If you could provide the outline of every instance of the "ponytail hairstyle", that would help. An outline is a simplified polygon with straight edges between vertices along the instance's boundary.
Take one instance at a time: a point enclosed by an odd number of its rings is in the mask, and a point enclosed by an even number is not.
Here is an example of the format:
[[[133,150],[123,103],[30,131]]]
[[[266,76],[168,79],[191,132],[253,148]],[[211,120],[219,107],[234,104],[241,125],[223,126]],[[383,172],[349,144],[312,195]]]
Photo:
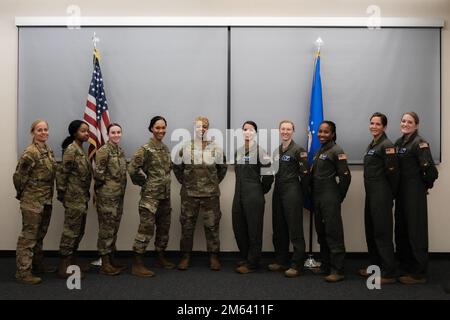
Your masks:
[[[419,125],[420,120],[419,117],[416,112],[410,111],[409,112],[405,112],[402,116],[402,119],[404,115],[410,115],[414,120],[417,126],[418,125]]]
[[[153,133],[152,130],[153,126],[155,125],[157,121],[162,120],[163,120],[166,126],[167,126],[167,122],[165,118],[161,116],[154,116],[150,121],[150,123],[148,129],[151,133]]]
[[[385,114],[379,112],[375,112],[370,118],[370,120],[375,117],[379,117],[384,128],[385,127],[386,127],[388,123],[388,122],[387,118]]]
[[[83,124],[89,125],[84,121],[80,120],[74,120],[69,124],[68,128],[69,136],[65,138],[65,139],[62,143],[61,148],[62,146],[62,152],[63,154],[65,150],[75,139],[75,135],[78,130],[81,126]]]
[[[32,124],[31,123],[30,133],[32,137],[32,141],[34,144],[34,131],[37,125],[42,122],[46,123],[48,129],[49,127],[48,122],[46,120],[40,119],[35,120]]]
[[[122,131],[122,129],[121,125],[117,124],[119,123],[112,123],[108,126],[107,130],[107,134],[109,134],[111,128],[115,126],[119,127]]]
[[[327,124],[330,128],[330,129],[334,135],[332,139],[335,143],[337,139],[336,126],[334,122],[327,120],[323,121],[322,120],[321,124]]]

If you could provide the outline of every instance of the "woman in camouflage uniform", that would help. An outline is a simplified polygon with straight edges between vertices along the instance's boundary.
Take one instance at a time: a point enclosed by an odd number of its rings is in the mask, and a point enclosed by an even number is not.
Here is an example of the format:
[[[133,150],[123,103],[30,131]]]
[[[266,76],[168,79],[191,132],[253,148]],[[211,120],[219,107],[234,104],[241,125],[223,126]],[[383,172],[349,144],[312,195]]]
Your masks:
[[[14,185],[17,192],[16,198],[20,201],[20,206],[22,214],[22,231],[19,237],[17,245],[17,266],[16,279],[21,282],[28,284],[37,284],[41,282],[41,278],[33,275],[32,273],[43,273],[56,271],[56,269],[44,265],[42,248],[43,246],[43,240],[47,232],[50,221],[52,209],[52,199],[53,195],[56,164],[52,150],[46,144],[49,135],[47,122],[39,119],[33,122],[30,133],[33,137],[32,143],[26,148],[19,160],[13,178]]]
[[[401,270],[405,274],[398,279],[402,284],[421,284],[426,282],[426,276],[428,265],[428,234],[427,201],[428,189],[432,188],[435,181],[438,177],[438,172],[435,166],[430,149],[429,143],[418,134],[419,118],[415,112],[407,112],[402,117],[400,125],[402,136],[395,143],[399,160],[400,180],[398,194],[395,201],[395,238],[396,248]]]
[[[225,156],[221,147],[208,137],[209,121],[207,117],[199,116],[195,119],[195,136],[193,140],[185,141],[177,152],[175,157],[174,174],[182,186],[180,191],[181,199],[181,211],[180,220],[182,231],[180,242],[180,248],[183,255],[178,267],[179,271],[189,269],[196,222],[200,213],[203,216],[207,250],[209,254],[209,268],[214,271],[219,271],[221,267],[218,255],[220,251],[220,245],[219,226],[221,217],[220,202],[220,192],[219,185],[226,175],[227,167]]]
[[[176,266],[166,259],[164,253],[168,243],[171,218],[170,189],[171,178],[170,173],[172,167],[171,162],[169,149],[162,141],[166,133],[167,123],[163,117],[156,116],[151,119],[148,129],[153,135],[149,142],[140,147],[134,155],[130,163],[128,170],[133,183],[137,185],[141,186],[141,198],[139,204],[140,225],[134,242],[133,249],[135,254],[131,273],[136,276],[143,277],[151,277],[155,275],[153,271],[149,270],[144,264],[143,259],[147,247],[154,233],[155,225],[156,229],[155,248],[157,255],[156,266],[168,269],[172,269]]]
[[[115,245],[123,211],[123,203],[127,179],[127,165],[124,153],[119,144],[122,133],[122,129],[120,125],[116,123],[111,123],[107,129],[109,141],[96,152],[95,184],[96,204],[97,208],[99,225],[98,244],[98,250],[102,260],[102,265],[100,269],[100,274],[111,275],[117,275],[126,267],[117,265],[112,256],[115,250]]]
[[[70,135],[62,142],[63,156],[62,163],[57,175],[57,199],[63,203],[65,210],[64,229],[61,237],[60,248],[61,259],[58,271],[58,275],[64,279],[71,275],[67,273],[67,267],[73,264],[77,264],[75,255],[84,234],[86,221],[92,173],[92,168],[88,156],[82,147],[83,142],[87,141],[89,137],[89,128],[86,122],[79,120],[74,120],[69,125],[68,130]],[[87,266],[81,271],[87,271]]]

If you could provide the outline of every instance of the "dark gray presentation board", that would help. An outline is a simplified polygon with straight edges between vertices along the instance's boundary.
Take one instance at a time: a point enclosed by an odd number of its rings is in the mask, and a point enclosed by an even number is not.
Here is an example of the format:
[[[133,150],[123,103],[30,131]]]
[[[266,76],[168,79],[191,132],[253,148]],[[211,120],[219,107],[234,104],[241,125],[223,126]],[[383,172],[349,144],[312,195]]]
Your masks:
[[[371,139],[368,130],[369,116],[376,111],[386,113],[389,119],[388,134],[392,141],[400,135],[399,124],[402,113],[411,110],[416,111],[421,118],[420,132],[430,143],[435,161],[440,162],[441,133],[440,28],[383,28],[377,31],[365,28],[215,27],[84,27],[78,30],[72,30],[62,27],[19,27],[18,141],[19,154],[30,141],[29,126],[34,119],[43,118],[49,121],[51,133],[49,144],[60,155],[60,144],[66,135],[69,121],[82,118],[92,71],[92,35],[94,30],[100,38],[101,67],[112,121],[120,122],[124,128],[123,145],[128,157],[150,137],[147,128],[150,117],[160,113],[169,121],[167,142],[173,147],[177,142],[170,143],[170,136],[176,127],[191,130],[194,116],[205,115],[210,118],[212,127],[225,131],[228,121],[231,128],[239,128],[245,120],[255,120],[261,129],[277,128],[279,120],[290,119],[296,123],[296,141],[305,146],[313,70],[315,39],[320,36],[324,41],[321,57],[321,70],[325,118],[336,122],[339,143],[349,155],[350,163],[361,163],[365,149]]]
[[[350,163],[361,163],[365,150],[371,139],[368,129],[370,115],[377,111],[385,113],[388,117],[388,135],[394,142],[400,135],[399,125],[402,114],[408,111],[417,111],[421,120],[419,131],[430,143],[434,159],[440,162],[440,29],[386,28],[371,30],[363,28],[231,28],[231,116],[231,126],[238,126],[247,119],[254,119],[261,128],[276,128],[279,121],[289,119],[294,120],[296,132],[295,139],[302,145],[306,145],[306,139],[314,65],[314,42],[320,36],[324,42],[321,52],[321,71],[324,118],[336,122],[338,142],[348,154]]]
[[[18,121],[18,153],[22,151],[30,141],[29,128],[34,119],[41,118],[48,120],[50,127],[49,143],[57,156],[61,156],[60,144],[67,135],[67,127],[71,120],[83,117],[92,71],[92,37],[94,30],[100,39],[98,46],[101,57],[100,62],[111,120],[120,123],[123,128],[122,145],[127,157],[131,157],[137,147],[146,142],[150,135],[147,129],[151,117],[162,114],[168,121],[167,141],[170,145],[170,136],[175,128],[184,128],[192,133],[195,116],[201,115],[209,116],[212,127],[225,131],[227,111],[227,28],[96,28],[84,27],[76,31],[65,28],[27,28],[19,28],[19,98]]]

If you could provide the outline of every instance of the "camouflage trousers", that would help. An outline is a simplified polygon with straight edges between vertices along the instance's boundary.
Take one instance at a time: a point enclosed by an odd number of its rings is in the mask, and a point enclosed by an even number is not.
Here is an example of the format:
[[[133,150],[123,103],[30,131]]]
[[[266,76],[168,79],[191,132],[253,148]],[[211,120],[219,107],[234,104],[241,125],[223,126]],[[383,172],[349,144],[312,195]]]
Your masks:
[[[79,245],[84,235],[87,215],[87,210],[88,206],[87,202],[82,202],[70,203],[64,202],[65,214],[63,230],[60,243],[60,255],[65,256],[71,255],[78,250]]]
[[[180,243],[180,250],[185,253],[191,252],[193,247],[193,241],[196,223],[199,213],[203,215],[203,222],[207,246],[207,251],[211,253],[217,253],[220,251],[219,228],[220,218],[221,220],[220,202],[218,196],[210,197],[192,197],[182,194],[181,199],[181,212],[180,221],[182,229],[182,233]]]
[[[98,215],[99,229],[97,246],[100,256],[107,255],[115,251],[115,245],[120,224],[123,212],[123,196],[117,197],[107,197],[97,196],[96,201],[97,211]]]
[[[33,263],[33,261],[36,265],[36,259],[42,259],[43,255],[42,251],[43,245],[43,240],[47,232],[50,221],[52,210],[52,205],[44,205],[42,210],[34,210],[30,208],[21,207],[22,215],[22,231],[18,239],[16,254],[17,274],[25,274],[31,272]]]
[[[140,222],[137,235],[136,236],[133,247],[133,251],[139,254],[145,253],[146,249],[150,242],[153,236],[155,227],[156,225],[155,250],[158,251],[164,251],[167,247],[169,236],[169,232],[171,220],[171,210],[170,199],[154,199],[146,198],[140,200],[139,209]]]

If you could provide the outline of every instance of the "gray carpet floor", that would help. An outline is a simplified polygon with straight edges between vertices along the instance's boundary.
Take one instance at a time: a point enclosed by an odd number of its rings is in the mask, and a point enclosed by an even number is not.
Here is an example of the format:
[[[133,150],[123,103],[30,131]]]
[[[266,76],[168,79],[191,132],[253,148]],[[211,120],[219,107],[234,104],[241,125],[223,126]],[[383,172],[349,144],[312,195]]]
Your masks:
[[[0,300],[31,299],[141,299],[164,300],[280,300],[319,299],[384,299],[388,300],[419,299],[443,299],[450,300],[450,294],[445,293],[442,286],[443,282],[450,278],[450,261],[441,259],[430,261],[428,284],[422,285],[406,286],[401,284],[385,285],[379,290],[368,290],[365,279],[357,275],[356,271],[365,261],[358,259],[346,259],[346,281],[334,284],[327,284],[321,276],[314,275],[309,271],[305,271],[303,275],[297,278],[286,278],[280,273],[273,273],[264,268],[255,273],[244,275],[233,272],[237,257],[227,256],[222,258],[223,269],[219,272],[209,271],[207,264],[208,259],[204,254],[193,258],[191,267],[188,271],[168,270],[153,268],[157,275],[153,278],[142,279],[130,275],[129,269],[119,276],[106,276],[98,274],[96,269],[91,270],[81,282],[81,290],[68,290],[65,280],[57,278],[56,274],[44,275],[42,284],[34,286],[17,283],[14,278],[15,266],[15,259],[11,257],[0,258]],[[131,258],[122,258],[120,262],[130,264]],[[58,258],[48,258],[51,264],[57,264]],[[151,267],[154,259],[150,257],[146,261]],[[264,258],[263,265],[270,263],[270,259]],[[85,258],[79,260],[92,261]],[[174,256],[172,261],[177,262]]]

